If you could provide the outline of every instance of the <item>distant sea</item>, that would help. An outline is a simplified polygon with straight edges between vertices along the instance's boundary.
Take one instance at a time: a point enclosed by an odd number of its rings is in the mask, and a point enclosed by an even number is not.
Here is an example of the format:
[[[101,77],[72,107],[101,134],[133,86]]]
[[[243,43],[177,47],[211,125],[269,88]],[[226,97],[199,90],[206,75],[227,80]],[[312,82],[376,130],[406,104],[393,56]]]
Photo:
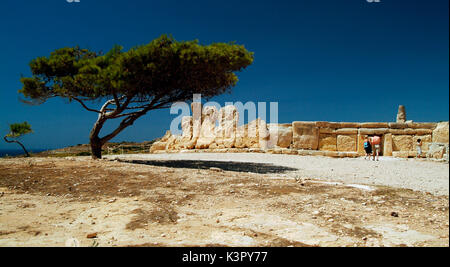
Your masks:
[[[0,157],[3,157],[7,155],[10,156],[15,156],[25,154],[23,150],[21,149],[0,149]],[[46,149],[31,149],[30,148],[29,153],[37,153],[48,150]]]

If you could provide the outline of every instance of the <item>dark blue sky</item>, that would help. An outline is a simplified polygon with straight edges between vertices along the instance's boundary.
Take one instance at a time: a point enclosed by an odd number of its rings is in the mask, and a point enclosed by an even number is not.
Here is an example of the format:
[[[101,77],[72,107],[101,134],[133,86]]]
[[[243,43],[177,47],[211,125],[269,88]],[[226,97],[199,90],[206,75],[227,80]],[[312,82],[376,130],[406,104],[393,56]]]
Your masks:
[[[126,49],[139,44],[144,44],[164,33],[172,34],[177,40],[199,39],[202,44],[235,41],[256,54],[254,64],[239,75],[240,81],[231,94],[214,98],[222,105],[225,101],[279,101],[279,122],[300,120],[355,121],[394,121],[399,103],[406,105],[408,118],[417,121],[440,121],[449,119],[449,13],[448,0],[383,0],[379,3],[369,3],[365,0],[299,0],[295,1],[237,0],[220,1],[174,0],[83,0],[79,3],[68,3],[64,0],[3,0],[0,4],[0,133],[7,134],[9,123],[27,121],[31,123],[35,133],[23,139],[27,146],[34,148],[52,148],[88,142],[89,131],[96,118],[96,114],[87,112],[75,103],[69,105],[63,100],[54,99],[40,106],[28,106],[19,102],[20,75],[30,75],[28,61],[38,56],[47,56],[53,49],[78,45],[95,50],[107,51],[115,44],[123,45]],[[150,112],[112,141],[140,141],[149,140],[162,135],[176,115],[170,115],[168,110]],[[0,149],[12,146],[2,142]]]

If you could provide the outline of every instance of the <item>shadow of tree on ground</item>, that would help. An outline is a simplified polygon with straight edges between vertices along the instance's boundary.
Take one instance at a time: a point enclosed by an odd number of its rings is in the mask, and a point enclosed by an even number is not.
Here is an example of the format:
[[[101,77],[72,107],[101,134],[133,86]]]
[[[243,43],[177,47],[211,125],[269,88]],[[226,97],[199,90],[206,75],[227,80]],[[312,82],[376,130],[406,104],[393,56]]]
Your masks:
[[[199,169],[219,168],[225,171],[246,172],[261,174],[284,173],[290,171],[296,171],[297,169],[293,168],[263,163],[239,162],[206,161],[200,160],[119,160],[122,162],[155,166],[174,168]]]

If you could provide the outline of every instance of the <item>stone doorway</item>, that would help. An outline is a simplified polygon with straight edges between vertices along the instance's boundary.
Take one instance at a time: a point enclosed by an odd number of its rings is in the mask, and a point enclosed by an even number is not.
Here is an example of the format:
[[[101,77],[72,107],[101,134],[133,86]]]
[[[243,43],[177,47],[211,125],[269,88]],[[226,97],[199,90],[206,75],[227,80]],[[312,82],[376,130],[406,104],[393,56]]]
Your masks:
[[[377,134],[376,136],[379,136],[381,139],[380,145],[380,149],[379,156],[383,156],[384,154],[384,138],[385,138],[384,134]],[[373,137],[376,135],[368,135],[369,138]]]

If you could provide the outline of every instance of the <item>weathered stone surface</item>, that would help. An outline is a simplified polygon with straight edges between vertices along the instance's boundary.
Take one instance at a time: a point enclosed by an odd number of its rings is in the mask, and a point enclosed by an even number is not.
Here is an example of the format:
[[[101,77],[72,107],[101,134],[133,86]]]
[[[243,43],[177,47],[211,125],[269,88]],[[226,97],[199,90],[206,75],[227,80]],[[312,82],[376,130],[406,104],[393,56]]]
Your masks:
[[[374,122],[365,122],[367,123],[362,123],[360,124],[360,128],[388,128],[389,126],[389,124],[388,123]]]
[[[337,138],[337,151],[346,152],[356,152],[357,150],[357,135],[338,135]]]
[[[268,128],[266,122],[262,120],[261,119],[258,123],[258,130],[259,144],[259,148],[263,150],[264,150],[268,149],[268,145],[270,137],[270,133]]]
[[[259,119],[258,119],[249,123],[247,129],[247,134],[245,140],[245,147],[250,148],[259,148],[259,132],[258,128],[261,120]]]
[[[361,123],[345,122],[340,122],[339,121],[337,129],[338,128],[361,128]]]
[[[193,139],[196,141],[197,138],[199,138],[202,126],[202,103],[198,102],[194,102],[192,103],[191,104],[191,108],[193,116],[193,130],[192,128],[193,135],[192,139]]]
[[[394,129],[403,129],[408,128],[408,125],[405,123],[388,123],[389,127],[389,128]]]
[[[407,119],[406,114],[406,110],[405,106],[401,105],[399,107],[397,116],[396,121],[398,123],[405,123]]]
[[[237,111],[236,107],[232,105],[228,105],[221,109],[219,113],[219,125],[216,131],[216,142],[219,146],[223,145],[223,147],[227,148],[231,148],[235,145],[237,128],[239,117],[238,111]]]
[[[429,148],[427,155],[428,158],[441,159],[443,158],[446,152],[446,146],[441,144],[436,143],[432,143]]]
[[[337,128],[339,127],[338,123],[332,122],[327,122],[319,121],[317,122],[306,122],[309,123],[314,123],[316,127],[323,128]]]
[[[403,129],[389,129],[389,131],[388,132],[394,135],[414,135],[418,132],[415,129],[407,128]]]
[[[414,141],[413,136],[409,135],[393,135],[392,140],[393,138],[393,150],[396,151],[413,151],[414,149]]]
[[[187,116],[182,118],[181,126],[182,130],[182,135],[175,146],[176,149],[185,149],[187,145],[188,146],[192,139],[193,121],[192,117],[191,116]]]
[[[172,135],[172,134],[170,130],[169,130],[167,131],[166,131],[165,135],[161,138],[160,142],[167,142]]]
[[[170,131],[166,131],[165,135],[158,141],[153,144],[150,149],[150,152],[153,153],[157,151],[163,151],[165,150],[167,145],[167,141],[171,138],[172,135]]]
[[[263,150],[267,148],[267,144],[270,136],[267,127],[266,123],[260,119],[258,119],[253,121],[248,124],[237,127],[236,136],[235,148],[261,148],[261,144],[263,146]],[[262,132],[260,136],[260,131]],[[261,125],[261,129],[260,128]]]
[[[319,134],[334,134],[336,133],[336,129],[334,128],[320,128],[319,130]]]
[[[246,135],[248,127],[248,125],[243,125],[237,127],[235,143],[235,147],[238,148],[244,148],[246,145]]]
[[[337,151],[337,136],[333,134],[320,134],[319,141],[319,150],[324,151]]]
[[[165,150],[167,143],[165,142],[156,142],[151,146],[150,151],[152,153],[156,151],[158,151]]]
[[[415,129],[415,134],[418,135],[431,135],[433,132],[433,130],[429,129]]]
[[[339,134],[344,135],[357,135],[358,133],[358,129],[356,128],[340,128],[342,129],[338,129],[334,132],[339,135]]]
[[[357,153],[360,155],[365,155],[364,144],[364,142],[366,135],[364,135],[358,134],[357,137]]]
[[[393,148],[393,141],[392,134],[388,133],[383,136],[384,140],[383,141],[384,148],[383,146],[383,155],[386,156],[392,156]]]
[[[319,142],[319,132],[317,126],[316,128],[316,123],[312,122],[292,122],[293,138],[293,147],[296,149],[306,149],[317,150]]]
[[[198,139],[195,147],[198,149],[207,149],[215,140],[215,126],[218,115],[217,107],[213,106],[207,106],[203,108],[202,117],[202,124],[199,138]]]
[[[288,148],[292,145],[293,135],[292,124],[280,124],[276,125],[270,124],[268,125],[271,141],[273,138],[271,137],[276,136],[277,138],[273,140],[276,141],[276,144],[270,144],[269,147],[277,146],[281,148]]]
[[[182,118],[181,126],[182,128],[182,134],[183,140],[190,140],[192,139],[193,121],[192,116],[187,116]]]
[[[437,126],[439,124],[435,123],[417,123],[411,122],[413,123],[406,123],[407,127],[407,128],[418,129],[429,129],[434,130]]]
[[[180,136],[172,135],[168,140],[166,143],[166,145],[165,150],[167,151],[171,150],[175,150],[177,149],[176,144],[179,143],[180,143],[182,137]]]
[[[449,143],[449,122],[447,121],[448,122],[443,122],[439,123],[433,132],[433,142],[436,143]]]
[[[359,134],[362,135],[373,135],[377,134],[381,135],[387,133],[389,133],[389,129],[387,128],[372,128],[374,129],[366,128],[360,128],[359,130]]]

